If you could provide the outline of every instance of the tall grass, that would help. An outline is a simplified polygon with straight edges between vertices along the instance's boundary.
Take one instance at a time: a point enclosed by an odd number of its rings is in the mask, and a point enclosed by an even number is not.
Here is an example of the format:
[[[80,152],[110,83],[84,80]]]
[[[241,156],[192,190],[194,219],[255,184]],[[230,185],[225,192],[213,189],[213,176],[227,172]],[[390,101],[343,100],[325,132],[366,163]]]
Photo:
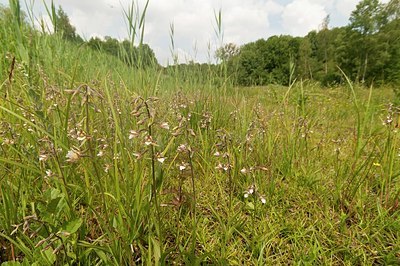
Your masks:
[[[9,16],[1,16],[0,47],[6,56],[1,59],[0,152],[0,259],[4,264],[41,265],[80,264],[84,265],[189,264],[253,265],[284,264],[344,264],[349,265],[398,264],[400,260],[399,185],[400,163],[399,109],[390,103],[395,94],[388,88],[360,88],[349,82],[347,88],[322,89],[312,82],[291,80],[289,88],[274,86],[236,89],[222,73],[209,69],[207,84],[193,72],[176,68],[169,72],[159,68],[133,69],[118,59],[85,47],[66,42],[56,34],[39,33],[20,21],[20,8],[17,1],[11,1]],[[138,29],[143,37],[146,8],[140,13],[134,3],[125,11],[132,41]],[[221,12],[215,16],[218,29],[222,33]]]

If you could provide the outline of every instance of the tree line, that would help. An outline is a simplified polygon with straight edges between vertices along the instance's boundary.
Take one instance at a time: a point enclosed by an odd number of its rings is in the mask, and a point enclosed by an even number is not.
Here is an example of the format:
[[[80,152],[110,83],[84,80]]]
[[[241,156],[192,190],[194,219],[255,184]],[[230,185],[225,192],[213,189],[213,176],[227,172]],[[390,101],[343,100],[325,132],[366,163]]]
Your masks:
[[[87,44],[90,48],[104,52],[114,56],[124,61],[127,65],[139,68],[154,66],[159,66],[153,50],[151,49],[149,45],[145,44],[134,45],[130,40],[119,40],[106,35],[104,38],[94,37],[90,38],[89,41],[84,41],[76,32],[76,28],[71,24],[68,16],[61,6],[58,7],[55,22],[55,27],[54,31],[62,36],[65,40],[77,43],[78,44]]]
[[[385,83],[400,84],[400,0],[390,0],[386,5],[377,0],[361,0],[351,14],[349,24],[343,27],[329,28],[329,15],[324,19],[318,31],[314,30],[303,37],[295,37],[288,35],[273,36],[267,39],[261,39],[244,45],[240,47],[231,43],[225,45],[216,51],[215,55],[218,60],[218,65],[190,63],[166,67],[175,73],[183,73],[187,75],[199,75],[199,79],[206,80],[210,78],[210,70],[215,73],[219,69],[224,69],[222,75],[229,76],[234,84],[242,86],[275,84],[288,85],[293,78],[318,81],[325,86],[339,84],[344,81],[344,74],[353,81],[368,85]],[[74,26],[70,22],[68,16],[60,6],[54,16],[54,33],[60,35],[65,40],[89,47],[115,56],[130,66],[138,68],[155,66],[160,67],[153,51],[149,45],[145,44],[135,45],[129,40],[118,40],[109,36],[103,38],[93,37],[86,41],[77,34]],[[6,18],[9,12],[2,7],[2,17]]]
[[[304,37],[293,37],[288,35],[274,36],[267,39],[262,39],[238,47],[233,44],[228,44],[217,50],[216,56],[226,67],[229,74],[237,84],[242,86],[276,84],[288,85],[291,78],[314,80],[318,81],[327,86],[338,84],[343,81],[343,73],[353,81],[365,84],[387,83],[400,84],[400,0],[391,0],[385,5],[376,0],[362,0],[351,14],[349,23],[346,27],[329,28],[329,16],[324,19],[318,31],[311,31]]]

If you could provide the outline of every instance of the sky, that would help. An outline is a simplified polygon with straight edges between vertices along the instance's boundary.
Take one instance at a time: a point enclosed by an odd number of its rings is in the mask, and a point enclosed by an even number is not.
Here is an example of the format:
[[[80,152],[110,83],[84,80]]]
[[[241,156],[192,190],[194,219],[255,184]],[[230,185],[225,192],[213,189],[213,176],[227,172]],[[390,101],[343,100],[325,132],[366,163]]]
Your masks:
[[[176,54],[180,63],[192,61],[201,62],[214,62],[214,51],[223,43],[233,43],[240,45],[275,35],[288,34],[294,36],[305,36],[310,30],[318,30],[324,18],[328,15],[330,16],[330,27],[344,26],[348,24],[350,15],[360,0],[150,0],[146,14],[144,41],[153,49],[160,64],[165,65],[173,63],[172,54]],[[146,0],[53,0],[56,6],[60,5],[69,16],[71,24],[75,26],[77,33],[87,40],[93,37],[109,36],[122,40],[128,37],[128,30],[123,10],[127,10],[132,3],[139,7],[139,10],[143,10]],[[21,0],[21,6],[33,4],[33,9],[38,23],[41,19],[50,21],[42,0]],[[222,25],[222,34],[217,34],[218,28],[215,17],[221,11]],[[172,49],[171,34],[171,26],[173,30],[174,49]],[[0,0],[0,4],[7,6],[9,0]],[[388,0],[380,1],[386,4]],[[45,1],[48,5],[51,1]]]

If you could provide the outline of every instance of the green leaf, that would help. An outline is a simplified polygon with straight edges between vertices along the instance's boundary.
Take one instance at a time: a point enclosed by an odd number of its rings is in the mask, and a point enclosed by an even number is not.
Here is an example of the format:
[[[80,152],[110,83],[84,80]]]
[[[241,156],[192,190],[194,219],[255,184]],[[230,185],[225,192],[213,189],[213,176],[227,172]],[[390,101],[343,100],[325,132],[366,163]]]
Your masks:
[[[23,265],[19,262],[4,262],[0,265],[3,266],[18,266]]]
[[[62,198],[58,197],[60,198],[57,198],[53,199],[48,203],[46,211],[52,214],[55,214],[57,210],[57,207],[59,203]]]
[[[161,257],[161,250],[160,246],[159,241],[154,238],[152,238],[153,250],[154,258],[156,265],[158,265]]]
[[[254,203],[252,202],[247,202],[246,207],[251,210],[254,210],[255,208]]]
[[[80,218],[73,220],[66,223],[63,227],[63,231],[69,233],[69,234],[73,234],[78,231],[78,229],[81,227],[83,220]]]

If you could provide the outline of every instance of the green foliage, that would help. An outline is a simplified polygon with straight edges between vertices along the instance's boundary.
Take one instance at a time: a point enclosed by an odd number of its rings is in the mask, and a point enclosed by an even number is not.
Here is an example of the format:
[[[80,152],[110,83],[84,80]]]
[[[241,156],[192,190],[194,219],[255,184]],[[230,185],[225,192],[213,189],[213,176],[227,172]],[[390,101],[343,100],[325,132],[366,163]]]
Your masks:
[[[378,31],[382,24],[384,24],[387,18],[383,15],[382,11],[383,7],[379,0],[362,0],[357,4],[356,8],[352,13],[350,17],[350,27],[360,32],[362,35],[366,35],[375,33]]]
[[[296,65],[294,76],[304,80],[317,80],[324,86],[331,86],[336,85],[345,81],[338,68],[342,69],[351,80],[365,85],[389,83],[396,84],[400,82],[399,75],[400,71],[399,64],[399,37],[400,31],[399,23],[398,0],[393,0],[386,4],[382,4],[377,0],[364,0],[359,3],[351,15],[350,24],[346,27],[329,29],[329,17],[325,18],[319,31],[312,31],[303,38],[294,38],[290,36],[273,36],[267,39],[243,45],[240,49],[240,54],[233,56],[226,56],[224,63],[229,66],[228,71],[235,79],[237,84],[246,86],[255,85],[275,84],[288,85],[290,73],[289,69],[290,62]],[[224,58],[222,48],[216,52],[222,55],[218,56]]]
[[[114,56],[118,58],[128,65],[137,68],[157,67],[158,63],[154,53],[148,44],[144,44],[137,46],[132,45],[130,41],[126,40],[120,42],[116,39],[106,35],[104,41],[97,37],[93,37],[87,42],[88,46],[95,50],[104,52]]]
[[[215,57],[222,62],[226,62],[232,59],[233,57],[238,56],[238,55],[240,52],[240,48],[234,44],[232,43],[228,43],[218,49],[217,50],[215,53]]]
[[[80,43],[84,41],[83,40],[76,32],[76,28],[70,23],[68,15],[65,13],[61,6],[60,5],[57,11],[55,26],[55,32],[61,34],[64,39]]]
[[[261,39],[253,43],[246,44],[242,48],[237,60],[238,67],[237,82],[242,85],[255,85],[278,84],[287,85],[289,81],[290,69],[290,63],[296,60],[299,51],[300,41],[298,38],[294,38],[290,36],[274,36],[266,40]]]

